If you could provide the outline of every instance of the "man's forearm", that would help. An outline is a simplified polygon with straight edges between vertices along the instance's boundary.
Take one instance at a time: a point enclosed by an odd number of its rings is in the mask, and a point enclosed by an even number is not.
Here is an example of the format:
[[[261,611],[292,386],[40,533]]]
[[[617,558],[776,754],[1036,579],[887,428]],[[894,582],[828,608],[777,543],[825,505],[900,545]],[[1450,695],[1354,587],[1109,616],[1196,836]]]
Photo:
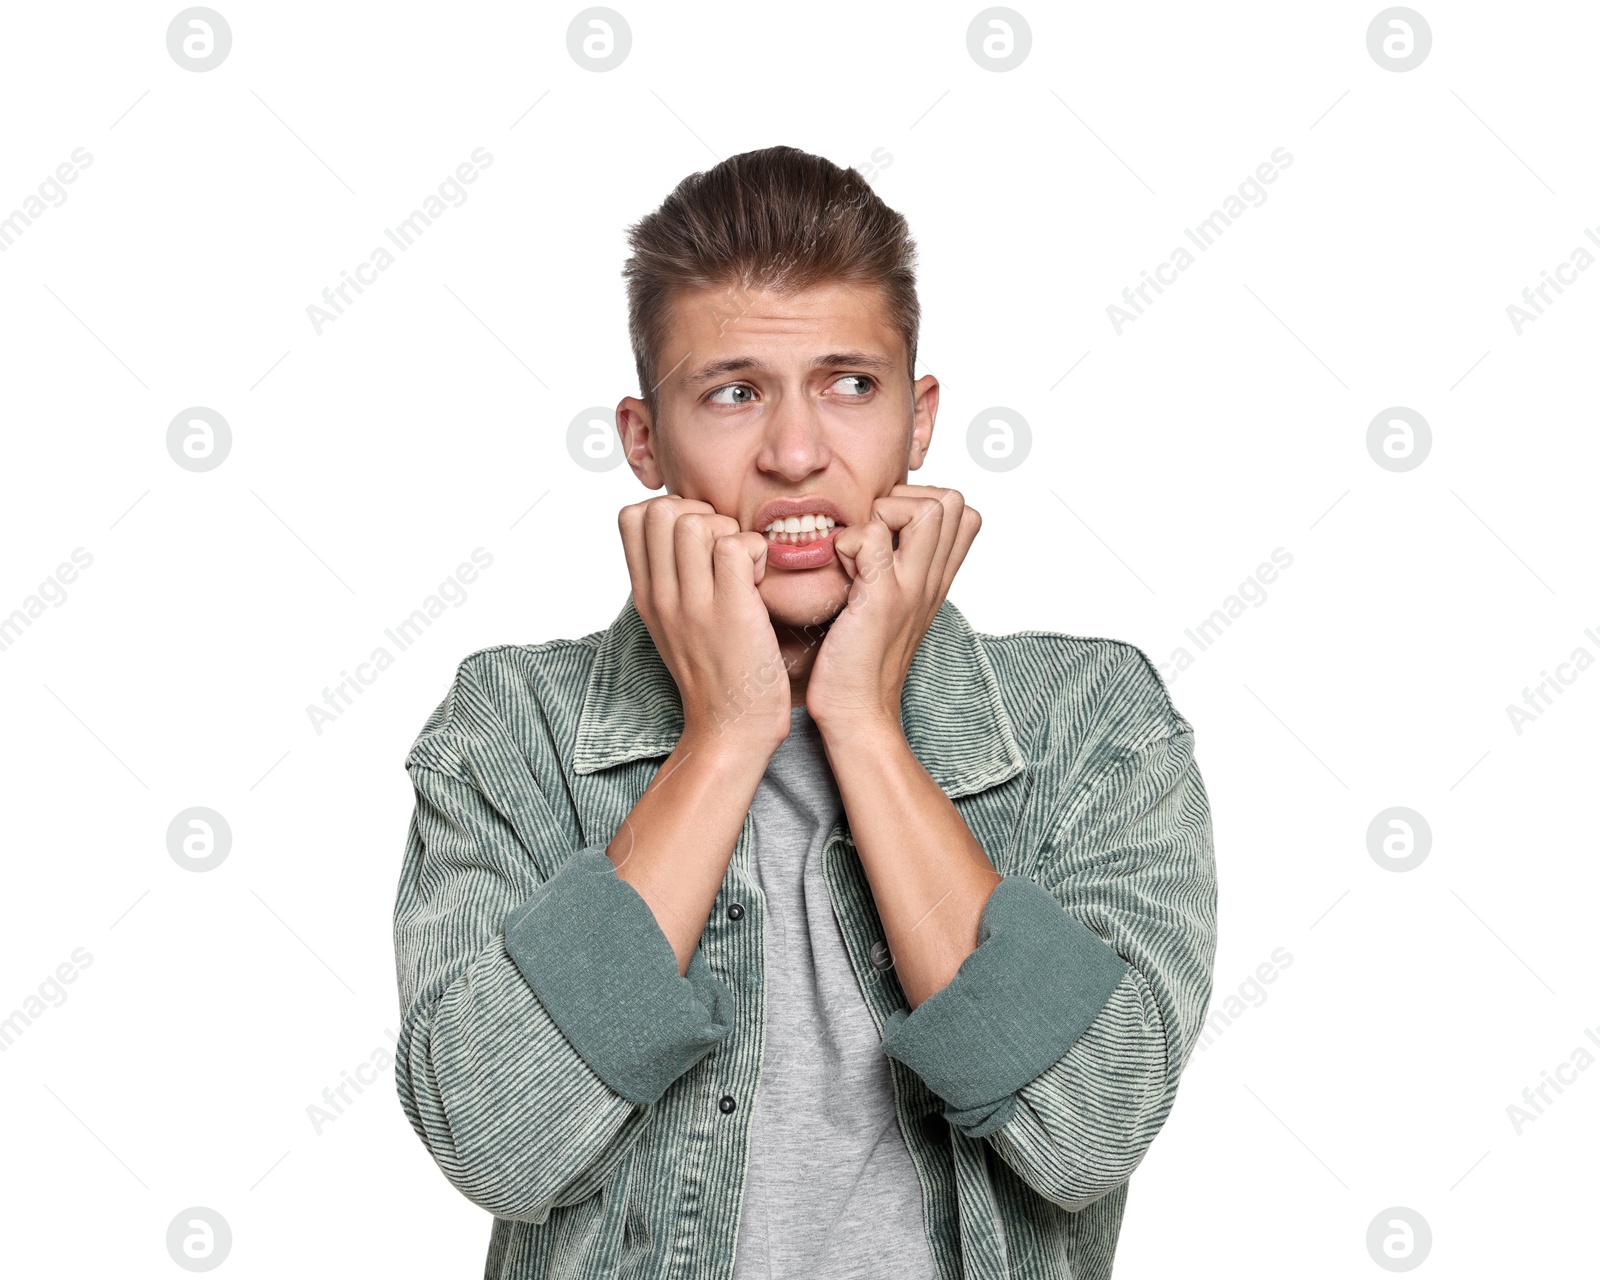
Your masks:
[[[606,851],[618,872],[647,902],[672,946],[682,975],[699,943],[747,813],[771,756],[724,738],[695,738],[686,735],[662,764],[654,779],[616,832]]]
[[[966,956],[977,947],[979,919],[988,897],[1001,878],[954,805],[913,754],[898,724],[859,722],[821,727],[828,758],[839,787],[861,863],[868,878],[902,990],[913,1009],[950,982]]]

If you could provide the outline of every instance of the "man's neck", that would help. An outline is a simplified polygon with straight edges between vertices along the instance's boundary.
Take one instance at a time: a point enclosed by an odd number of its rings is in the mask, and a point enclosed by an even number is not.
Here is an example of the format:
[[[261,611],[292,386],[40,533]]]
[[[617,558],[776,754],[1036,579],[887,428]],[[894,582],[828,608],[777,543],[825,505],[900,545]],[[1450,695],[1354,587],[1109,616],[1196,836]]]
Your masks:
[[[810,673],[825,633],[816,628],[798,629],[774,622],[774,629],[788,674],[791,692],[791,707],[804,706]]]

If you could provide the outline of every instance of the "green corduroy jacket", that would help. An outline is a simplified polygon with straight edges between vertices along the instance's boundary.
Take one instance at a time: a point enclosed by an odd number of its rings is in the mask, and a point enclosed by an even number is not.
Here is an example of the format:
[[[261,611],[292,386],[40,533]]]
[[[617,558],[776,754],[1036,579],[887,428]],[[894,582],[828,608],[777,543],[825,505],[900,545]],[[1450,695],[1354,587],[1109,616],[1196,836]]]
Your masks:
[[[682,733],[680,695],[630,597],[610,628],[573,640],[495,646],[468,655],[405,759],[416,797],[393,916],[401,1019],[395,1076],[404,1113],[446,1178],[493,1218],[485,1276],[719,1280],[732,1274],[752,1109],[762,1066],[764,904],[751,871],[748,815],[686,977],[646,901],[616,873],[604,850]],[[1109,1278],[1130,1178],[1168,1114],[1209,1003],[1215,942],[1216,886],[1208,803],[1193,754],[1194,737],[1144,654],[1128,644],[1040,631],[981,635],[947,599],[914,658],[903,689],[902,724],[912,751],[954,803],[1002,878],[983,908],[977,945],[948,985],[908,1012],[846,817],[828,836],[825,879],[862,994],[882,1037],[902,1134],[922,1185],[925,1228],[943,1280]]]

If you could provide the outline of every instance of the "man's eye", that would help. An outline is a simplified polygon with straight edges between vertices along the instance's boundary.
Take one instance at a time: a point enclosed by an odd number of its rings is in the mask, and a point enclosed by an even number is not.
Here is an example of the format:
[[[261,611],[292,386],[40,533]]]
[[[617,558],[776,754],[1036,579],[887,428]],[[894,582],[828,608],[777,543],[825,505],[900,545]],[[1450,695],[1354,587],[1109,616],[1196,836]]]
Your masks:
[[[749,403],[754,394],[754,388],[745,383],[733,383],[707,394],[706,402],[728,405],[736,405]],[[834,386],[855,383],[855,389],[846,388],[843,394],[857,396],[865,396],[875,389],[876,384],[874,379],[866,375],[843,375],[835,380]],[[732,399],[720,398],[726,394],[733,397]]]

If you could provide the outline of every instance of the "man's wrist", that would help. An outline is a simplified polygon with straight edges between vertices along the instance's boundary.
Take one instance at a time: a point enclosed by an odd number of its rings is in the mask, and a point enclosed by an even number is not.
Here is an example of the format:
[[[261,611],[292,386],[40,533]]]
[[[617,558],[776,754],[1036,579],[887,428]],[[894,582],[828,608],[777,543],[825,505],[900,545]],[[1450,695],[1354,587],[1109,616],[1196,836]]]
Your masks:
[[[750,772],[759,778],[765,771],[768,763],[778,744],[769,736],[763,737],[747,728],[737,728],[732,725],[687,724],[676,749],[684,762],[693,757],[706,767],[737,776]]]
[[[832,757],[853,752],[879,752],[908,746],[899,718],[880,709],[874,712],[855,711],[845,714],[826,714],[820,718],[813,716]]]

